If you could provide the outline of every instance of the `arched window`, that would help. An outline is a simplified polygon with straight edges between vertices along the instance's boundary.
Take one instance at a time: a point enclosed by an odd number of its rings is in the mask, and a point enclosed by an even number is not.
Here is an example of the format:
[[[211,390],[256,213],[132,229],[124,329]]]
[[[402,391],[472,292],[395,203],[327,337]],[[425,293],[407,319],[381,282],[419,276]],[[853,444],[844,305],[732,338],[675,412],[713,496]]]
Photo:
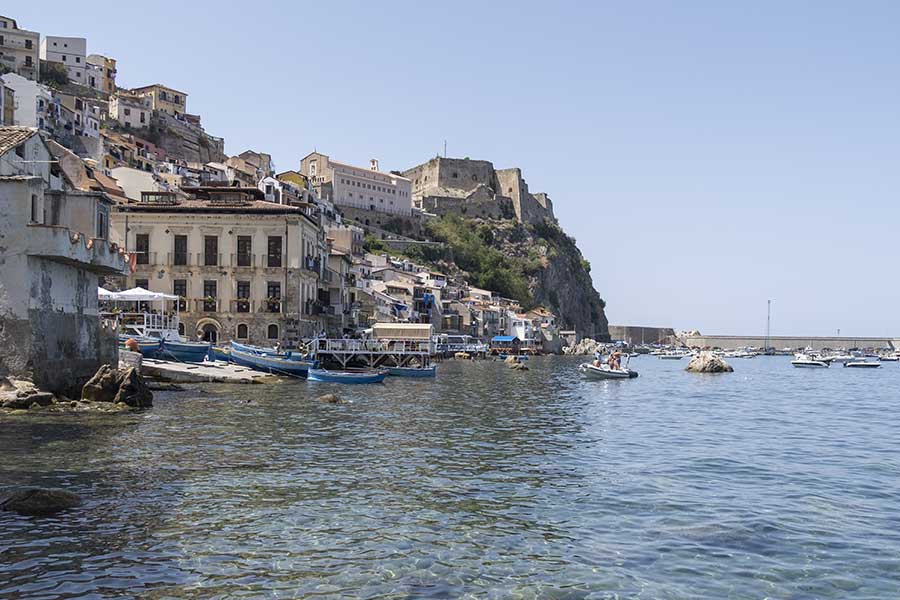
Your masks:
[[[279,330],[278,325],[274,324],[270,324],[267,328],[267,339],[279,339]]]
[[[240,324],[237,326],[237,330],[236,337],[239,339],[248,339],[248,328],[247,324]]]

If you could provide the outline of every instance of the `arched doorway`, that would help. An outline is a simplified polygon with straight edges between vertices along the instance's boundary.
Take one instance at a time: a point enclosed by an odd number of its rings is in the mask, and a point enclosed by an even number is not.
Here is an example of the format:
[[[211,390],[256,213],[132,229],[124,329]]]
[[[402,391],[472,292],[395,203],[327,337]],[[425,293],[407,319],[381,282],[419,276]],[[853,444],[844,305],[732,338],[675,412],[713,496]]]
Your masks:
[[[221,326],[218,322],[212,319],[202,319],[197,322],[195,334],[200,340],[214,344],[218,343],[220,338]]]

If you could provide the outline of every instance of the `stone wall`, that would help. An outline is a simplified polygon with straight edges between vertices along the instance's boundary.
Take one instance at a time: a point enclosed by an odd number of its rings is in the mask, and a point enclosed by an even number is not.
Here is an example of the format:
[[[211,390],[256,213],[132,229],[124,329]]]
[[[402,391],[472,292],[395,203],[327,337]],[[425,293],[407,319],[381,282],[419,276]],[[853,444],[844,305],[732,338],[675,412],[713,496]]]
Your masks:
[[[895,348],[900,347],[896,342],[889,337],[878,338],[874,337],[814,337],[792,336],[771,336],[769,340],[769,346],[779,350],[784,348],[797,349],[810,347],[814,350],[829,348],[833,350],[856,348]],[[681,339],[685,344],[691,347],[716,347],[724,349],[736,349],[748,347],[762,348],[766,343],[766,338],[762,336],[742,336],[711,335],[707,336],[687,336]]]
[[[466,198],[427,196],[422,198],[421,205],[426,212],[441,216],[448,214],[456,214],[471,218],[481,218],[498,220],[515,218],[515,212],[512,202],[509,198],[501,197],[494,198],[483,194],[477,194],[472,197]]]
[[[425,235],[424,220],[416,213],[409,216],[387,214],[375,211],[345,206],[338,206],[337,209],[344,219],[351,224],[357,225],[368,231],[383,230],[406,237],[416,238]]]
[[[611,339],[618,341],[625,341],[630,344],[638,345],[643,344],[666,344],[671,343],[675,335],[673,328],[635,326],[613,325],[609,325],[609,332]]]

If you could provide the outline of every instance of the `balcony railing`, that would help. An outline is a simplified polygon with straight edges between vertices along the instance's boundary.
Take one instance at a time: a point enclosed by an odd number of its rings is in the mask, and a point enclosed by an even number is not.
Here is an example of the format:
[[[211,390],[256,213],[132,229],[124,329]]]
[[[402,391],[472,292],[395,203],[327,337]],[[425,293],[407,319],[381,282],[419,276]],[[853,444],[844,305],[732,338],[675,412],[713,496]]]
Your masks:
[[[233,267],[250,268],[255,267],[256,262],[254,254],[250,253],[231,254],[231,266]]]
[[[221,254],[207,253],[203,253],[198,253],[197,257],[197,261],[198,266],[221,266]]]
[[[195,312],[201,312],[212,313],[219,312],[220,300],[216,298],[211,299],[205,298],[195,299],[194,302]]]
[[[136,265],[138,269],[142,267],[146,267],[156,264],[156,252],[136,252]]]
[[[230,302],[230,306],[231,312],[240,313],[248,313],[252,312],[254,303],[250,299],[246,298],[239,298],[237,299],[232,299]]]
[[[167,264],[171,266],[189,266],[191,257],[189,253],[185,252],[169,252],[167,258]]]
[[[307,256],[304,262],[304,268],[307,270],[319,273],[321,269],[321,264],[319,260],[314,258],[310,256]]]
[[[270,300],[268,299],[262,302],[262,312],[273,313],[281,313],[281,305],[283,303],[279,300]]]
[[[282,257],[281,253],[276,255],[265,255],[264,265],[269,268],[278,268],[282,267]]]

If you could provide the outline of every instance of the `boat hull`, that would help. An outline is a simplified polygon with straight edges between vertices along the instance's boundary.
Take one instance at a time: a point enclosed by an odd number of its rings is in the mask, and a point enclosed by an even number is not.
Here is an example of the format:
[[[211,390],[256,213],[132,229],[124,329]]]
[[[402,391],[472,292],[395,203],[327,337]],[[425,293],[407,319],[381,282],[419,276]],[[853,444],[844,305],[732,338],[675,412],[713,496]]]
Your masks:
[[[209,356],[211,347],[209,343],[178,342],[172,341],[163,341],[158,351],[158,356],[163,359],[174,360],[182,362],[202,362]]]
[[[283,375],[301,377],[306,377],[311,368],[316,366],[315,361],[287,360],[275,357],[253,354],[240,351],[241,350],[232,349],[230,356],[231,361],[239,365],[248,367],[262,372],[279,375]]]
[[[630,379],[638,377],[638,372],[627,369],[621,369],[615,370],[607,368],[596,367],[588,363],[584,363],[579,366],[579,371],[587,378],[597,380],[624,379]]]
[[[388,372],[361,373],[333,371],[329,371],[322,369],[310,369],[308,375],[309,380],[321,382],[351,384],[366,384],[383,382]]]
[[[880,368],[881,364],[878,362],[848,362],[843,364],[845,368],[867,368],[871,369],[876,368]]]
[[[298,352],[291,352],[293,351],[283,352],[277,351],[273,348],[260,347],[242,344],[232,341],[231,343],[232,349],[240,351],[245,353],[263,356],[278,358],[283,360],[298,361],[302,361],[311,362],[306,359]]]
[[[792,361],[792,365],[796,368],[828,368],[828,363],[821,361]]]
[[[120,336],[120,345],[125,347],[125,342],[130,339],[134,340],[137,344],[141,355],[146,358],[158,358],[161,345],[161,341],[154,339],[145,339],[128,336]]]
[[[436,376],[436,365],[430,365],[432,366],[422,368],[416,367],[388,367],[388,375],[393,376],[415,378],[427,378]]]

